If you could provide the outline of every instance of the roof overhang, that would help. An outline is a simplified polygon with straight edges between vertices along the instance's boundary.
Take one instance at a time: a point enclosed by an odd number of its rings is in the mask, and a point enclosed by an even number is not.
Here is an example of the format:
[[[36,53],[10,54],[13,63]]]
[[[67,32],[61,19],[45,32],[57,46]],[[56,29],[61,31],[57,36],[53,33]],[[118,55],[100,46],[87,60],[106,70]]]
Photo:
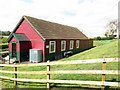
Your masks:
[[[13,37],[15,37],[18,42],[25,41],[30,41],[24,33],[13,33],[9,36],[8,41],[9,43],[10,41]]]

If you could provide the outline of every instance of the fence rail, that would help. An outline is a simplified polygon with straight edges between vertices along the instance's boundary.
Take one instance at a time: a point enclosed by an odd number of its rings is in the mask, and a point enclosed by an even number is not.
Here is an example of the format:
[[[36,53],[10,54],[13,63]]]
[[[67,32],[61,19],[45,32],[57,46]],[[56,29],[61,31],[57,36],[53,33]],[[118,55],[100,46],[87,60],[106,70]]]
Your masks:
[[[116,70],[66,70],[52,71],[10,71],[0,70],[1,73],[7,73],[20,74],[120,74],[120,71]]]
[[[41,66],[54,65],[60,65],[73,64],[79,64],[88,63],[92,63],[105,62],[120,62],[120,58],[106,58],[105,60],[103,59],[95,59],[81,60],[67,61],[61,61],[53,62],[43,63],[39,63],[35,64],[37,63],[29,64],[18,64],[14,65],[4,64],[0,64],[0,66],[6,66],[13,67],[17,67],[30,66]]]
[[[104,90],[105,87],[103,86],[118,86],[119,83],[117,82],[106,82],[105,80],[106,74],[120,74],[120,71],[118,70],[106,70],[106,62],[119,62],[119,59],[117,58],[104,58],[102,59],[83,60],[79,60],[71,61],[55,62],[40,63],[36,64],[16,64],[12,65],[6,64],[0,64],[0,66],[14,67],[14,71],[10,71],[0,70],[1,73],[10,73],[14,74],[14,78],[4,76],[0,76],[0,78],[5,79],[14,80],[14,85],[17,85],[17,81],[35,82],[43,82],[47,83],[47,88],[50,88],[50,83],[60,83],[75,84],[82,84],[97,85],[102,85],[102,90]],[[51,74],[102,74],[102,80],[100,81],[87,81],[71,80],[51,80],[50,77]],[[102,70],[66,70],[52,71],[50,70],[50,66],[53,65],[59,65],[74,64],[92,63],[99,63],[97,62],[102,62]],[[47,75],[47,79],[29,79],[17,78],[17,74],[45,74]],[[47,71],[17,71],[18,66],[19,67],[23,67],[24,66],[47,66]]]
[[[19,78],[15,79],[17,78],[13,78],[2,76],[0,76],[0,78],[5,79],[14,80],[18,81],[22,81],[26,82],[24,81],[29,82],[43,82],[47,83],[45,82],[50,83],[59,83],[72,84],[85,84],[94,85],[98,85],[111,86],[118,86],[119,83],[117,82],[104,82],[104,83],[101,81],[86,81],[72,80],[53,80],[39,79],[27,79]]]

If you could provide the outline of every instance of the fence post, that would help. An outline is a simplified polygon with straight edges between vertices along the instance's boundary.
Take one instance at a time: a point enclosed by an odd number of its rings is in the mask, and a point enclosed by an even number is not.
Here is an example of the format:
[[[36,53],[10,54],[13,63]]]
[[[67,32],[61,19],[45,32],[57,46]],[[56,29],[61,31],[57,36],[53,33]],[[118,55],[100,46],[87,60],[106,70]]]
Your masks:
[[[16,72],[17,71],[17,67],[15,65],[14,67],[14,71]],[[17,85],[17,81],[15,79],[14,81],[14,85],[16,86]],[[14,78],[17,79],[17,75],[18,74],[14,73]],[[16,65],[16,63],[13,64]]]
[[[50,84],[51,83],[47,82],[47,88],[50,89]],[[47,71],[50,71],[50,65],[48,64],[47,67]],[[50,74],[47,74],[47,80],[50,80]],[[47,63],[51,62],[49,61],[47,61]]]
[[[104,62],[103,60],[102,66],[102,70],[106,70],[106,63],[105,58],[107,57],[103,56]],[[105,74],[102,74],[102,83],[104,84],[106,76]],[[101,90],[104,90],[105,88],[105,86],[103,84]]]

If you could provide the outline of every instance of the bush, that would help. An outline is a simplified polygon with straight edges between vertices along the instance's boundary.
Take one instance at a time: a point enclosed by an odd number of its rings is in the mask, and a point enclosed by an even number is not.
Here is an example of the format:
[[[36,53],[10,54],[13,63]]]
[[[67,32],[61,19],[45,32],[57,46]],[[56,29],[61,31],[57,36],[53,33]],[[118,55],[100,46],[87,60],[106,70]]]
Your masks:
[[[2,37],[2,43],[5,43],[6,42],[8,38],[6,37]]]
[[[9,31],[0,31],[0,35],[9,36],[11,32]]]
[[[101,37],[99,36],[97,37],[95,37],[94,40],[101,40]]]
[[[109,40],[109,38],[107,37],[101,37],[101,40]]]
[[[108,39],[109,38],[110,39],[114,39],[115,37],[115,35],[109,35]]]
[[[99,36],[100,37],[95,37],[94,40],[110,40],[115,38],[114,34],[113,36],[105,37],[101,37]]]

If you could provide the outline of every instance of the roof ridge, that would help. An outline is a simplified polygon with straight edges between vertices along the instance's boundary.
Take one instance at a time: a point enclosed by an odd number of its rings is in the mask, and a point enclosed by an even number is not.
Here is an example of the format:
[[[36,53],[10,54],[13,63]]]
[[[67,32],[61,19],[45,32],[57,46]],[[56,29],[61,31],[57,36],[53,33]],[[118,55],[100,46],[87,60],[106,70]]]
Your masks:
[[[48,21],[49,20],[39,19],[34,17],[23,15],[23,17],[27,18],[27,17],[35,19],[40,20],[51,23],[60,25],[69,27],[79,29],[77,28],[73,26],[66,25],[54,22]],[[81,30],[79,30],[79,31],[80,31]]]

